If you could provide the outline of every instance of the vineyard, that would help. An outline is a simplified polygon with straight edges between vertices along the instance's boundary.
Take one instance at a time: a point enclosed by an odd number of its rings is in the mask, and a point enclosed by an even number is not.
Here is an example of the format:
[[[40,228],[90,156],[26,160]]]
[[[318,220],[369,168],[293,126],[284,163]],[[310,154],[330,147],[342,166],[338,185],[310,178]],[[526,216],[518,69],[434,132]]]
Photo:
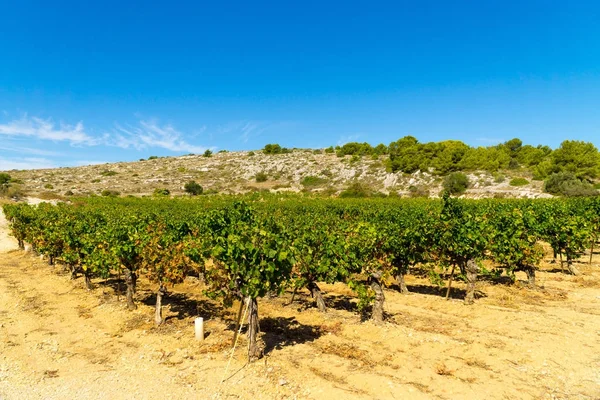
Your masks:
[[[237,324],[242,323],[241,316],[248,315],[248,357],[252,360],[260,358],[264,350],[260,341],[258,300],[266,296],[273,297],[292,290],[292,302],[297,291],[307,288],[320,312],[328,310],[319,285],[343,283],[355,293],[358,312],[380,325],[386,318],[385,293],[391,286],[406,294],[405,276],[415,271],[428,277],[433,284],[446,287],[446,298],[450,293],[453,281],[461,280],[468,283],[464,301],[468,305],[477,301],[477,279],[493,280],[505,276],[514,282],[516,272],[525,271],[531,291],[536,287],[535,272],[543,256],[543,244],[550,245],[561,269],[570,274],[580,274],[574,261],[595,245],[600,227],[600,199],[499,200],[495,199],[472,201],[445,197],[440,200],[372,199],[355,200],[262,196],[208,197],[199,200],[171,199],[81,199],[69,204],[6,204],[3,209],[21,249],[30,246],[32,251],[45,257],[49,264],[61,263],[70,270],[73,278],[82,274],[86,286],[91,288],[93,279],[115,277],[124,279],[128,309],[136,309],[136,281],[142,275],[156,287],[155,324],[163,324],[162,302],[170,287],[193,275],[203,281],[205,295],[228,306],[240,300]]]

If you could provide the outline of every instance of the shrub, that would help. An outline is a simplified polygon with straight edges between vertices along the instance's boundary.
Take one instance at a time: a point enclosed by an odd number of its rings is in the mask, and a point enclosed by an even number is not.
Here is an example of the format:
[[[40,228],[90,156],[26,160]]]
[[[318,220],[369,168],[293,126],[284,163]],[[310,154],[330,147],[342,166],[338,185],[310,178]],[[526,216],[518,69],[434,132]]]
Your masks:
[[[266,182],[268,179],[268,177],[266,173],[264,172],[260,172],[256,174],[255,178],[256,182]]]
[[[99,183],[100,181],[100,179],[95,179],[91,180],[91,183]]]
[[[106,189],[101,192],[102,197],[103,196],[108,197],[118,197],[120,194],[120,192],[113,190]]]
[[[212,157],[213,153],[211,150],[207,149],[203,154],[203,157],[210,158],[208,157]]]
[[[179,167],[178,170],[178,172],[183,173],[187,172],[186,171],[186,168],[184,167]]]
[[[228,150],[223,150],[225,149],[218,151],[218,153],[228,153]]]
[[[326,182],[327,184],[327,179],[322,178],[315,176],[306,176],[299,182],[306,188],[312,188],[324,185]]]
[[[573,173],[565,172],[559,172],[551,175],[547,178],[544,184],[544,191],[551,194],[569,197],[591,196],[598,195],[598,191],[588,182],[578,179]]]
[[[190,181],[184,185],[184,191],[188,193],[193,196],[200,195],[203,193],[203,189],[201,185],[200,185],[194,181]]]
[[[52,184],[48,183],[44,185],[44,188],[47,189],[54,189],[54,186]]]
[[[101,172],[100,175],[105,176],[113,176],[119,174],[115,171],[107,170],[105,170]]]
[[[413,198],[428,198],[430,195],[429,189],[426,187],[422,185],[416,186],[412,185],[408,187],[409,195],[409,196]]]
[[[65,193],[65,196],[73,196],[74,194],[75,193],[71,190],[67,190]]]
[[[371,190],[363,184],[359,182],[355,182],[348,187],[340,193],[339,197],[344,198],[361,198],[370,197],[371,193]]]
[[[469,185],[469,180],[467,176],[463,173],[459,172],[454,172],[449,175],[444,179],[443,186],[443,190],[448,193],[452,195],[459,195],[465,192]]]
[[[158,156],[151,156],[147,159],[150,160],[158,159]]]
[[[266,154],[281,154],[290,153],[290,150],[284,147],[282,147],[278,144],[268,144],[263,148],[263,152]]]
[[[248,154],[248,156],[254,156],[255,154],[255,152],[254,151],[250,151]]]
[[[333,147],[334,146],[331,146],[325,149],[325,153],[330,154],[334,153],[335,151]]]
[[[170,195],[170,191],[168,189],[164,188],[156,188],[153,193],[154,196],[162,197],[163,196],[168,196]]]
[[[7,186],[11,181],[11,177],[9,174],[5,173],[0,173],[0,186]]]
[[[520,177],[516,178],[514,178],[509,182],[510,186],[523,186],[529,184],[529,182],[527,179]]]

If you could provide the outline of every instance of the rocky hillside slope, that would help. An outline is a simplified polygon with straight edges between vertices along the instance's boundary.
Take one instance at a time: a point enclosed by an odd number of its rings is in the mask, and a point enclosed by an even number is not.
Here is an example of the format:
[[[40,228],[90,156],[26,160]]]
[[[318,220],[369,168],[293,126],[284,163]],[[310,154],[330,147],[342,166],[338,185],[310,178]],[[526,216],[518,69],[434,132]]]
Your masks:
[[[386,157],[343,157],[312,150],[295,150],[288,154],[266,155],[262,151],[250,152],[225,152],[206,157],[201,155],[155,158],[140,161],[43,170],[9,171],[12,178],[21,182],[21,189],[30,195],[53,196],[101,194],[108,190],[117,192],[121,195],[152,195],[156,189],[168,189],[172,195],[184,194],[184,184],[193,180],[200,184],[206,193],[242,193],[260,190],[298,192],[302,191],[321,192],[328,195],[336,195],[354,184],[373,192],[387,194],[393,193],[404,196],[429,194],[436,197],[441,189],[443,177],[421,172],[412,174],[392,173],[386,170]],[[468,173],[471,185],[465,196],[474,198],[487,197],[548,197],[542,190],[542,182],[532,180],[525,174],[512,171],[493,175],[486,172]],[[515,177],[525,177],[529,182],[522,186],[510,186],[510,180]]]

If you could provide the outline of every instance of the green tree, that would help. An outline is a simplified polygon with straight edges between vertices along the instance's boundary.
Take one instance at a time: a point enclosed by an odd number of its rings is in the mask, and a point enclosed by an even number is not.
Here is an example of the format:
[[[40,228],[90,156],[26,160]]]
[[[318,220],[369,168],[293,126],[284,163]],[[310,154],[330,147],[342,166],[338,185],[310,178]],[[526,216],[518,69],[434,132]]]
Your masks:
[[[184,185],[184,191],[188,193],[193,196],[199,195],[203,193],[203,189],[201,185],[200,185],[194,181],[190,181]]]
[[[598,176],[600,165],[600,155],[597,148],[593,144],[588,142],[570,140],[566,140],[561,143],[560,147],[553,152],[551,157],[553,168],[553,172],[569,172],[574,174],[578,179],[590,180]]]

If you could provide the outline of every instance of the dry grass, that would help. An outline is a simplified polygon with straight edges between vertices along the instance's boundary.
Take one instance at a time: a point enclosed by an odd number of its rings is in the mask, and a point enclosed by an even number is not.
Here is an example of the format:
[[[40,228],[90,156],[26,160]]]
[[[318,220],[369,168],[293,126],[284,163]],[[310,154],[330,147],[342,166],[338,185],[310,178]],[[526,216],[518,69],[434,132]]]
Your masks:
[[[329,354],[348,359],[358,361],[367,366],[375,366],[377,363],[369,354],[367,351],[360,349],[356,346],[350,343],[339,343],[327,342],[316,345],[324,354]]]
[[[435,366],[435,370],[436,374],[443,376],[452,376],[454,375],[454,371],[450,369],[442,362],[440,362]]]

